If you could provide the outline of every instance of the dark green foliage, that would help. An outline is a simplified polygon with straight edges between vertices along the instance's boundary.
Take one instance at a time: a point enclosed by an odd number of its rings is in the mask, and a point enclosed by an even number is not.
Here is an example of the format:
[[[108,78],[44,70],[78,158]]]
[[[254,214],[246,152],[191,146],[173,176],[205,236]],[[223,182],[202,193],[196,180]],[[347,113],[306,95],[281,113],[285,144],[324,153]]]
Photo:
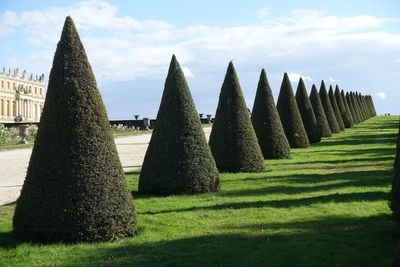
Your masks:
[[[345,128],[340,111],[334,95],[333,89],[331,85],[330,86],[329,91],[328,93],[331,104],[335,115],[336,120],[338,123],[339,127],[341,131],[345,129]]]
[[[127,189],[123,171],[117,153],[106,112],[90,65],[72,19],[67,17],[55,54],[44,107],[26,178],[16,206],[13,222],[14,234],[17,239],[42,243],[57,242],[91,242],[118,239],[134,235],[136,227],[136,221],[131,196]]]
[[[330,128],[324,111],[323,106],[321,102],[320,97],[315,85],[313,83],[310,95],[310,99],[317,122],[321,137],[328,137],[332,136],[332,133]]]
[[[399,124],[399,129],[396,146],[396,155],[394,163],[394,176],[392,180],[392,185],[389,206],[392,210],[393,216],[396,221],[400,221],[400,163],[399,159],[400,155],[400,121]]]
[[[355,95],[357,104],[358,104],[360,113],[361,115],[362,121],[365,121],[367,118],[363,104],[361,100],[360,93],[357,92]]]
[[[352,113],[352,112],[349,105],[344,92],[345,91],[341,90],[341,95],[342,101],[345,107],[347,114],[348,114],[351,126],[352,127],[355,123]]]
[[[308,138],[310,143],[316,143],[321,141],[321,136],[318,125],[317,121],[314,114],[313,108],[308,97],[308,94],[304,82],[302,78],[300,78],[298,86],[296,93],[296,100],[300,113]]]
[[[347,103],[349,107],[350,112],[351,112],[354,123],[355,124],[357,124],[359,122],[357,117],[351,100],[350,93],[348,92],[346,92],[345,98]]]
[[[366,98],[366,96],[361,96],[361,97],[363,104],[364,108],[368,118],[371,118],[372,116],[371,111],[368,105]]]
[[[309,146],[309,142],[306,131],[304,127],[298,107],[295,99],[290,81],[287,73],[285,73],[283,79],[277,103],[277,109],[279,113],[286,136],[289,142],[291,148],[304,148]]]
[[[321,81],[321,84],[319,93],[322,104],[323,105],[325,114],[332,133],[339,133],[340,129],[334,112],[328,95],[325,85],[324,81]]]
[[[139,193],[144,194],[160,195],[183,194],[196,194],[217,191],[219,190],[219,176],[214,159],[209,148],[186,80],[178,62],[173,55],[170,65],[155,125],[149,145],[143,163],[139,180]]]
[[[209,144],[219,170],[226,172],[258,172],[264,170],[263,156],[260,148],[257,139],[243,95],[235,69],[232,62],[230,62],[227,71],[221,90],[217,109],[214,122],[210,136]]]
[[[373,96],[368,95],[368,98],[371,110],[373,116],[377,116],[377,115],[374,103],[372,97]]]
[[[357,119],[357,123],[363,122],[362,121],[362,119],[359,109],[357,102],[355,100],[354,92],[350,92],[350,98],[353,108],[354,106],[354,111]]]
[[[396,154],[394,164],[394,169],[396,169],[396,165],[397,167],[400,159],[400,119],[399,121],[399,129],[397,138],[396,147]]]
[[[343,101],[338,85],[336,85],[335,92],[334,92],[336,100],[336,102],[338,106],[345,128],[350,128],[353,124],[350,115],[347,110]]]
[[[287,139],[277,110],[275,104],[272,92],[264,69],[261,72],[254,103],[251,118],[258,140],[262,153],[265,159],[276,159],[287,158],[290,153],[290,147]]]

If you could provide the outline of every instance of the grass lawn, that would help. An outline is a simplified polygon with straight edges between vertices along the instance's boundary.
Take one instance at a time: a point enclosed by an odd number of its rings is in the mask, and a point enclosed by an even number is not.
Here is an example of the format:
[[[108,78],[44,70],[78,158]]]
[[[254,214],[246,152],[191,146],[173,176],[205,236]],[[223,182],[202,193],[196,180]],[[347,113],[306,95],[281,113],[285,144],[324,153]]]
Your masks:
[[[139,228],[137,236],[123,241],[94,244],[74,244],[35,245],[14,241],[11,234],[14,205],[0,206],[0,266],[286,266],[290,267],[301,266],[307,267],[316,266],[391,266],[397,242],[397,226],[392,222],[387,202],[389,195],[398,123],[398,116],[373,118],[309,148],[292,150],[291,159],[266,161],[265,173],[221,174],[222,189],[219,193],[194,196],[142,197],[137,195],[138,172],[128,173],[126,177],[135,199]]]

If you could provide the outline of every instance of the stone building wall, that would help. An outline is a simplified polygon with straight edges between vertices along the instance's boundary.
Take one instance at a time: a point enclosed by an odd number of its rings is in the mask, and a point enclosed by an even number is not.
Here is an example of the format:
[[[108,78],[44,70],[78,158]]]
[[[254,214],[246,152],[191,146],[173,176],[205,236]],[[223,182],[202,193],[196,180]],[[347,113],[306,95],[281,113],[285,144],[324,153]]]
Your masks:
[[[35,122],[39,121],[43,107],[45,98],[45,91],[44,76],[43,74],[39,76],[28,75],[26,71],[20,72],[18,68],[12,71],[10,68],[7,72],[4,67],[1,73],[0,71],[0,122],[13,122],[17,118],[23,121],[30,121]]]

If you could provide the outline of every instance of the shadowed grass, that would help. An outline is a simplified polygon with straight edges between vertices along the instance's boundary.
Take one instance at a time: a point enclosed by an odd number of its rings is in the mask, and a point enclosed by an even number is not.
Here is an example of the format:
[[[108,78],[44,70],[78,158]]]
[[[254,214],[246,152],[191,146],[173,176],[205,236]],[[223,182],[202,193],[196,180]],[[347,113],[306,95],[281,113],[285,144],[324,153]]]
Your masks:
[[[375,117],[306,149],[294,149],[290,159],[265,161],[267,171],[260,173],[221,174],[222,187],[220,193],[191,196],[144,197],[137,194],[138,171],[127,173],[126,178],[135,200],[139,229],[137,237],[115,242],[94,244],[56,245],[39,246],[15,241],[11,234],[14,204],[0,207],[0,266],[294,266],[391,266],[397,241],[397,228],[391,219],[387,201],[389,195],[395,149],[395,143],[399,117]]]

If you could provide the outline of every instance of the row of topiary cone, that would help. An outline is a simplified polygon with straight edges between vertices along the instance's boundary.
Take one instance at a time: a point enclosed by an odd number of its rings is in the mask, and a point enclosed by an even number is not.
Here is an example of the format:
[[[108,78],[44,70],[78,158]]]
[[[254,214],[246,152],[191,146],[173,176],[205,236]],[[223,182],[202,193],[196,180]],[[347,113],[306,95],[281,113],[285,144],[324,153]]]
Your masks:
[[[134,235],[136,228],[136,219],[131,196],[128,191],[104,106],[82,43],[71,18],[67,17],[54,58],[44,107],[26,178],[16,208],[13,221],[14,233],[17,239],[43,243],[54,242],[90,242],[117,239]],[[288,77],[285,73],[277,106],[279,114],[276,109],[265,72],[262,71],[251,119],[247,109],[233,64],[230,63],[223,83],[215,119],[208,146],[184,75],[174,55],[171,62],[155,126],[143,164],[139,180],[139,192],[145,194],[165,195],[176,194],[194,194],[218,191],[220,186],[218,171],[241,172],[253,172],[265,170],[263,158],[288,158],[290,147],[306,147],[311,142],[317,141],[316,135],[327,136],[337,130],[327,126],[330,121],[338,123],[330,106],[330,117],[322,108],[327,103],[331,103],[326,92],[321,102],[314,86],[311,97],[311,104],[316,101],[319,111],[314,112],[306,93],[304,83],[300,80],[297,96],[298,109]],[[372,99],[358,94],[350,94],[347,102],[343,92],[337,96],[345,102],[335,106],[358,122],[374,114]],[[324,127],[320,126],[320,116],[325,119]],[[349,105],[353,107],[359,113],[353,113]]]

